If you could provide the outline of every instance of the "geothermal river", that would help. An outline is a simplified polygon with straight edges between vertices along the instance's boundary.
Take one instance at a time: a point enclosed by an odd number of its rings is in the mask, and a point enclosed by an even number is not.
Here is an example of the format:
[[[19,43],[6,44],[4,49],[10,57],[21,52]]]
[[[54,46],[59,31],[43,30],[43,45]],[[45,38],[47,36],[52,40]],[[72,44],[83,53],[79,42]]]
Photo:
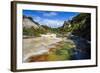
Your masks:
[[[62,38],[58,38],[54,35],[50,36],[52,35],[44,35],[40,37],[31,38],[23,39],[23,62],[26,62],[27,60],[30,56],[34,56],[41,55],[45,53],[48,53],[50,48],[54,48],[55,47],[55,43],[56,44],[59,42],[65,40]]]

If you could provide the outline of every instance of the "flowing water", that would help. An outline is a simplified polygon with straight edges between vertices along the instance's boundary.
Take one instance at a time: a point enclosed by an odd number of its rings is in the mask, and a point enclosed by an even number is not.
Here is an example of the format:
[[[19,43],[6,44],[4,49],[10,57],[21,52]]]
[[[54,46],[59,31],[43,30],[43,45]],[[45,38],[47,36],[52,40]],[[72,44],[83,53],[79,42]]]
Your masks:
[[[31,38],[23,39],[23,62],[27,62],[42,61],[50,61],[65,60],[73,60],[80,59],[84,58],[82,59],[86,58],[86,56],[87,54],[83,52],[82,51],[80,48],[83,48],[87,46],[87,44],[84,44],[84,42],[81,37],[79,40],[79,38],[74,36],[74,38],[69,39],[66,37],[57,37],[54,35],[50,34],[48,35],[44,35],[40,37],[36,37],[32,38],[34,37]]]

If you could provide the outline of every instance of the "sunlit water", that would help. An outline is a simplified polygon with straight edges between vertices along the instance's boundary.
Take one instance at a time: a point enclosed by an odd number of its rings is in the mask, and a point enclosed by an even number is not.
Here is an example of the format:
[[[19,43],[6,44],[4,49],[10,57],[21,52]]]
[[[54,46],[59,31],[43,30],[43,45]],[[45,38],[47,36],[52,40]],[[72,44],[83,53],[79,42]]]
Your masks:
[[[69,39],[66,37],[56,37],[56,35],[52,34],[48,34],[50,35],[41,35],[41,37],[37,37],[31,38],[23,39],[23,62],[28,62],[28,60],[30,57],[34,57],[38,56],[41,58],[42,57],[43,57],[45,53],[46,54],[49,54],[50,49],[52,48],[56,48],[57,50],[57,46],[59,49],[59,46],[56,45],[58,45],[62,46],[61,43],[58,42],[63,42],[63,44],[67,42],[68,44],[69,42],[68,47],[66,43],[67,48],[66,46],[67,50],[69,45],[69,50],[70,48],[73,53],[71,54],[71,58],[70,59],[78,59],[87,58],[85,57],[89,55],[86,55],[83,51],[82,53],[81,49],[76,49],[83,45],[83,47],[82,48],[86,46],[81,40],[80,42],[81,39],[73,37],[75,38],[73,39]],[[57,56],[59,59],[55,59],[55,60],[59,60],[60,59],[60,56],[52,55],[53,54],[49,55],[50,59],[52,57],[56,58]],[[65,55],[68,55],[68,57],[65,59],[69,59],[69,54],[70,53],[67,54],[65,53]],[[61,57],[65,57],[66,56],[61,56]],[[68,51],[64,51],[66,52]],[[43,55],[41,56],[39,55]]]

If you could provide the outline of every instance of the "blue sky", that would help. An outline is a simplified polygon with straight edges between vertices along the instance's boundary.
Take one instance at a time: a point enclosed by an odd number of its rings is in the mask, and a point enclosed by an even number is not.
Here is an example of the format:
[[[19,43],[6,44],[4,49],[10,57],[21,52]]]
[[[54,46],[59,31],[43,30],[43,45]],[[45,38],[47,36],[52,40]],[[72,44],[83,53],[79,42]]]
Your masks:
[[[79,14],[80,13],[74,12],[67,12],[53,11],[44,11],[30,10],[23,10],[23,15],[32,17],[34,21],[35,21],[42,25],[46,25],[50,27],[56,28],[62,26],[64,22],[65,21],[70,20],[75,16]]]

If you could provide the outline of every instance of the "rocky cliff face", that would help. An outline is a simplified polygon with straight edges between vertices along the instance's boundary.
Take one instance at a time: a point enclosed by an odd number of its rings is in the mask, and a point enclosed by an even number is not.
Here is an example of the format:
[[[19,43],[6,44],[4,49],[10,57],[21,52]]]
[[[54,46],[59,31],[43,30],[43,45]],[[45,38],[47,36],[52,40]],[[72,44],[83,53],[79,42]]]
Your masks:
[[[72,23],[73,25],[76,24],[78,25],[77,29],[73,30],[72,34],[73,32],[73,34],[84,38],[90,41],[91,39],[91,14],[88,13],[84,14],[80,13],[82,14],[77,15],[79,16],[74,17]]]
[[[24,29],[25,28],[29,28],[34,27],[36,29],[40,28],[39,27],[39,24],[36,22],[30,17],[23,16],[23,22],[22,20],[23,24]]]
[[[32,17],[23,16],[23,22],[22,20],[23,26],[23,35],[26,36],[40,36],[40,34],[42,34],[46,33],[46,32],[45,28],[40,25],[39,23],[34,21]]]
[[[63,28],[67,28],[71,26],[71,25],[70,21],[64,21],[64,23],[62,27]]]
[[[64,23],[62,27],[60,27],[61,34],[62,33],[67,34],[65,33],[69,32],[73,33],[72,34],[77,36],[82,37],[90,41],[91,39],[91,14],[87,13],[81,13],[76,16],[71,19],[73,20],[65,21],[64,22]]]

